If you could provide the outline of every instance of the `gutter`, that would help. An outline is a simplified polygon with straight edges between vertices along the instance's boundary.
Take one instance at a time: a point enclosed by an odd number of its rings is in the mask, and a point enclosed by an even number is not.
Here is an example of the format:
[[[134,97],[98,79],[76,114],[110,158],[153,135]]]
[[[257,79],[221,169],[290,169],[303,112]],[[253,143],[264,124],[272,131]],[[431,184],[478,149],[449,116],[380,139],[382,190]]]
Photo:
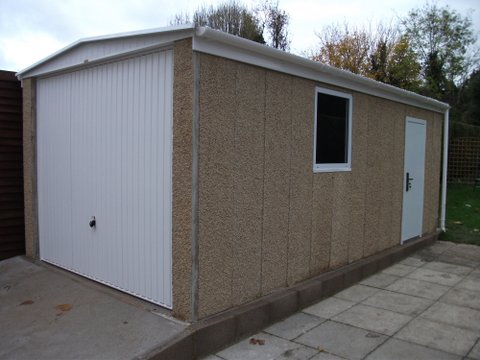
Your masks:
[[[440,223],[440,227],[442,231],[446,231],[446,213],[447,191],[447,177],[448,155],[449,128],[449,109],[447,109],[444,114],[443,149],[442,179],[441,186],[441,208]]]
[[[441,113],[450,108],[448,104],[419,94],[373,80],[364,76],[356,74],[292,54],[255,42],[206,27],[196,27],[193,39],[193,50],[207,53],[267,68],[281,72],[361,92],[402,103]]]

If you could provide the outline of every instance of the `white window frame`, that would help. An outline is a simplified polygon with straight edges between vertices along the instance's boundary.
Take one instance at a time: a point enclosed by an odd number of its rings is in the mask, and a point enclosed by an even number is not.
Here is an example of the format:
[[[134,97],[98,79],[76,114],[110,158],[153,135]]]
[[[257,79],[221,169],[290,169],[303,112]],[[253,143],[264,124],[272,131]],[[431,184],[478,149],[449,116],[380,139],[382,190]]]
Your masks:
[[[332,172],[351,171],[351,163],[352,135],[352,106],[353,98],[351,94],[345,93],[324,88],[316,86],[315,91],[315,102],[314,125],[314,135],[313,158],[313,170],[315,173],[320,172]],[[320,93],[330,95],[343,98],[348,99],[348,134],[347,157],[348,161],[345,163],[339,163],[317,164],[316,161],[317,133],[317,121],[318,99],[318,94]]]

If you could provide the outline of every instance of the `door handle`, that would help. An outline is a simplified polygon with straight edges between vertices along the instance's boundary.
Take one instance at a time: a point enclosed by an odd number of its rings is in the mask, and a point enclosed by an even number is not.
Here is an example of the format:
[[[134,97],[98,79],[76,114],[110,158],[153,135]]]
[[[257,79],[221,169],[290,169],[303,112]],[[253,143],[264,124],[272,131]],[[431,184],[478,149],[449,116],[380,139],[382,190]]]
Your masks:
[[[405,189],[407,193],[411,188],[411,181],[415,179],[414,178],[410,178],[409,172],[406,172],[406,189]]]

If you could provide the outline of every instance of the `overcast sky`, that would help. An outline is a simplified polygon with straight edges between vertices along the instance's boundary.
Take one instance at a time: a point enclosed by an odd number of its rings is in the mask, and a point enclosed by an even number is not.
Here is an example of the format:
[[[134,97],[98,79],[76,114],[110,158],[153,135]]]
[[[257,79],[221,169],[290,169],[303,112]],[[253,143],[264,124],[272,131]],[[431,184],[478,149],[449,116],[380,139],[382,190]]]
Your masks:
[[[201,0],[197,1],[187,0],[0,0],[0,70],[19,71],[56,51],[81,38],[167,26],[175,14],[182,12],[192,12],[201,5],[218,3],[216,0]],[[293,0],[279,0],[280,8],[286,10],[290,17],[289,29],[291,41],[291,51],[298,54],[315,46],[316,42],[315,32],[330,24],[347,22],[352,25],[374,25],[380,21],[389,22],[407,14],[409,10],[423,4],[418,0],[336,0],[332,1],[320,0],[297,1]],[[463,15],[471,14],[477,35],[480,31],[480,0],[459,0],[453,1],[437,0],[438,6],[448,5]],[[250,6],[258,5],[258,0],[249,0],[243,2]]]

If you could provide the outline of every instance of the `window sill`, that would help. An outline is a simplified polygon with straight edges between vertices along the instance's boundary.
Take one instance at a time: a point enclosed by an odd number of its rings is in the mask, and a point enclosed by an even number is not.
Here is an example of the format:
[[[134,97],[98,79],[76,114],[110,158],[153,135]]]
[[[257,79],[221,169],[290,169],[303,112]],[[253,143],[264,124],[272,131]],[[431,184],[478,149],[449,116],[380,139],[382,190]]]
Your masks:
[[[351,166],[338,167],[320,166],[322,167],[316,166],[313,167],[313,172],[316,173],[338,172],[350,172],[351,170]]]

